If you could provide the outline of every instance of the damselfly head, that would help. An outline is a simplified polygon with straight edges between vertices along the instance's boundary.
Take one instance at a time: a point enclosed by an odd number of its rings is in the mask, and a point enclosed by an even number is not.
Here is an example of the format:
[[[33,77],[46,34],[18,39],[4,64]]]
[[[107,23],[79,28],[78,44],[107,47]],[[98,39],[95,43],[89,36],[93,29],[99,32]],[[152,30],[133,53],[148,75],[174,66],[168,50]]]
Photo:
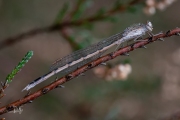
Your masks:
[[[149,31],[152,31],[153,29],[152,23],[149,21],[148,20],[146,26]]]

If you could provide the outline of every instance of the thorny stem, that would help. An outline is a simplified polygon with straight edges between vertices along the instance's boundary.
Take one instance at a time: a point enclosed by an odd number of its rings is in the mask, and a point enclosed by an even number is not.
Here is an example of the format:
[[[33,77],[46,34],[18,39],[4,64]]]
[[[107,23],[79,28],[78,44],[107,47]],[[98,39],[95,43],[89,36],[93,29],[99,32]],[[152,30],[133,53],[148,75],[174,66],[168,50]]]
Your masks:
[[[121,55],[125,55],[125,54],[138,48],[141,48],[146,45],[153,42],[158,40],[161,38],[169,37],[173,35],[179,35],[180,31],[180,28],[175,28],[175,29],[168,31],[169,32],[159,34],[152,37],[151,37],[144,39],[144,41],[137,42],[135,43],[120,49],[116,51],[106,55],[91,62],[87,64],[67,75],[66,76],[59,79],[48,85],[33,93],[24,97],[24,98],[18,100],[5,106],[0,108],[0,114],[3,114],[11,111],[18,107],[19,108],[23,105],[29,103],[30,103],[34,100],[41,96],[58,87],[60,86],[58,85],[64,84],[64,83],[69,81],[87,71],[88,70],[108,61],[117,57]]]
[[[106,13],[99,16],[95,15],[88,17],[89,18],[80,19],[76,21],[69,21],[69,20],[61,22],[62,23],[57,24],[53,24],[47,27],[43,28],[42,28],[31,30],[27,32],[22,33],[13,37],[10,37],[6,39],[2,40],[2,42],[0,44],[0,49],[2,49],[8,46],[12,45],[25,39],[26,38],[34,36],[38,34],[44,33],[48,33],[60,30],[64,28],[65,27],[79,26],[85,24],[83,23],[91,22],[95,22],[103,19],[109,16],[111,16],[115,14],[115,13],[122,12],[129,8],[129,7],[139,3],[140,2],[144,0],[134,0],[132,1],[126,5],[119,5],[119,7],[117,8],[113,8],[106,12]]]
[[[5,81],[5,83],[1,83],[0,95],[0,99],[5,96],[4,91],[8,86],[9,84],[8,85]]]

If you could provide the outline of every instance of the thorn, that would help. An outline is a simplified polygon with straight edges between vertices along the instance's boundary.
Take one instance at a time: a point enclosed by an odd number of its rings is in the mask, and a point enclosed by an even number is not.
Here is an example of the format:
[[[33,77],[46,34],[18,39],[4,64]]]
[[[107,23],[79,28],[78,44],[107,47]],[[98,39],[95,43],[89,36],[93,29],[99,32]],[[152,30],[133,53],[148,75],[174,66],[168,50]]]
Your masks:
[[[135,44],[131,44],[133,45],[129,46],[133,49]]]
[[[54,81],[51,81],[51,83],[52,83],[58,80],[58,76],[57,78],[56,76]]]
[[[55,80],[56,82],[58,79],[58,77],[56,77]]]
[[[148,42],[152,42],[153,38],[154,37],[150,37],[148,40]]]
[[[0,94],[0,98],[4,97],[5,95],[6,94],[2,93]]]
[[[12,106],[8,106],[5,108],[9,111],[15,110],[14,109],[14,107]]]
[[[164,41],[164,39],[162,38],[158,38],[159,41]]]
[[[1,84],[3,90],[4,89],[7,87],[7,82],[6,80],[4,84],[1,80]]]
[[[28,103],[32,103],[34,101],[31,100],[29,101],[28,102]]]
[[[85,74],[84,73],[80,73],[77,77],[78,78],[81,76],[85,76]]]
[[[142,36],[137,39],[138,40],[142,40],[144,38]]]
[[[141,46],[141,48],[147,49],[147,47],[145,46]]]
[[[7,79],[4,84],[4,88],[8,83]]]
[[[180,33],[176,33],[175,35],[180,36]]]
[[[100,64],[106,66],[107,65],[104,61],[103,63]]]
[[[79,78],[81,76],[85,76],[85,74],[84,73],[80,73],[79,76],[78,74],[76,78]]]
[[[21,106],[16,109],[18,110],[14,112],[18,112],[20,115],[23,111],[23,110]]]
[[[162,34],[164,32],[162,31],[161,31],[157,34]]]
[[[23,109],[22,108],[18,106],[18,107],[15,106],[13,110],[9,111],[9,113],[17,113],[21,114],[23,111]]]
[[[110,53],[109,55],[112,59],[113,57],[113,53]]]
[[[68,81],[69,80],[73,77],[70,73],[70,75],[68,75],[65,77]]]
[[[48,89],[46,88],[42,90],[42,93],[45,94],[47,93]]]
[[[28,96],[29,96],[31,91],[28,91],[26,95],[25,94],[24,98]]]
[[[4,90],[5,89],[1,88],[1,91],[4,92]]]
[[[78,76],[86,76],[84,75],[86,74],[82,73]]]
[[[65,88],[65,86],[61,85],[60,86],[61,88]]]
[[[157,36],[164,33],[162,32],[164,31],[161,31],[158,33],[154,35]]]
[[[168,30],[166,33],[166,36],[168,36],[171,31],[172,30]]]
[[[64,88],[66,87],[62,85],[58,85],[54,88]]]
[[[4,87],[4,84],[1,80],[1,86]]]
[[[91,62],[88,66],[88,68],[91,68],[93,65]]]
[[[124,53],[121,55],[128,56],[130,55],[128,53]]]

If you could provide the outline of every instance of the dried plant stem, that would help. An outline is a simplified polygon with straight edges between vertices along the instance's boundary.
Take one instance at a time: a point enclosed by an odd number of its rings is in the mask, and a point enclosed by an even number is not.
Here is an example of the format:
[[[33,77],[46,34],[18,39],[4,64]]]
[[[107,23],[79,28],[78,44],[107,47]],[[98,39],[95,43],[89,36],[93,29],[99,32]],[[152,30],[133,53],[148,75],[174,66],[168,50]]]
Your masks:
[[[2,40],[2,42],[0,44],[0,49],[2,49],[8,46],[12,45],[25,39],[26,38],[34,36],[38,34],[44,33],[48,33],[60,30],[64,28],[65,27],[79,26],[85,24],[83,23],[92,22],[99,21],[109,16],[111,16],[117,13],[122,12],[129,8],[131,6],[138,4],[138,3],[144,1],[142,0],[134,0],[132,1],[126,5],[121,5],[120,4],[118,8],[113,8],[106,12],[106,13],[99,16],[95,15],[91,16],[87,18],[81,19],[74,21],[67,20],[60,22],[62,23],[57,24],[53,24],[47,27],[43,28],[42,28],[31,30],[15,36],[14,37],[10,37],[6,39]],[[72,12],[71,14],[73,14]]]
[[[106,55],[91,62],[85,65],[71,73],[46,86],[39,90],[29,95],[29,94],[23,98],[16,101],[5,106],[0,108],[0,114],[3,114],[13,110],[16,108],[18,108],[25,104],[30,103],[35,99],[45,94],[54,89],[59,87],[62,84],[80,75],[88,70],[97,66],[112,59],[116,58],[116,57],[121,55],[125,55],[129,52],[134,50],[138,48],[141,48],[148,44],[166,37],[169,37],[173,35],[179,35],[180,31],[180,28],[176,28],[172,30],[167,31],[169,32],[159,34],[154,36],[153,38],[151,37],[144,39],[144,41],[138,42],[137,42],[126,47],[120,49],[116,51]]]

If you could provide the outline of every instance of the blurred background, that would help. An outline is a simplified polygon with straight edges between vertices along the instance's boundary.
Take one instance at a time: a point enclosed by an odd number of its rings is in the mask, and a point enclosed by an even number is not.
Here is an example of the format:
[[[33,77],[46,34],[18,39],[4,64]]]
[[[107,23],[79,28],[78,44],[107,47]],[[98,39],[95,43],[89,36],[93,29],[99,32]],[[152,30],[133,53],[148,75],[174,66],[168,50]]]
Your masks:
[[[75,50],[80,49],[122,31],[129,26],[135,23],[146,23],[147,20],[151,21],[154,27],[153,33],[165,32],[176,27],[180,26],[179,8],[180,4],[179,0],[113,0],[8,0],[0,0],[0,78],[4,82],[6,77],[14,68],[27,52],[30,50],[34,51],[34,55],[31,59],[25,66],[20,73],[18,73],[5,91],[6,96],[1,99],[1,106],[5,105],[21,98],[28,92],[20,92],[28,83],[48,72],[52,63],[57,59],[69,54]],[[108,65],[92,69],[85,73],[85,76],[81,76],[70,81],[64,84],[65,89],[56,89],[45,95],[35,100],[31,103],[22,107],[23,111],[21,114],[17,113],[8,113],[1,116],[9,120],[37,120],[41,119],[46,120],[53,120],[57,119],[66,120],[151,120],[165,118],[172,115],[180,110],[180,71],[180,44],[179,37],[175,36],[166,38],[164,42],[156,42],[147,46],[147,49],[138,49],[130,53],[129,57],[125,56],[121,56],[107,63]],[[67,22],[74,23],[80,23],[53,30],[44,30],[54,25],[62,25]],[[53,81],[54,81],[56,76],[53,77],[32,89],[32,93]],[[36,30],[40,29],[37,34],[26,35],[25,37],[15,37],[31,30]],[[11,38],[16,42],[11,44],[4,42]],[[117,77],[112,77],[114,72],[118,73]],[[105,74],[104,70],[108,71],[109,75]]]

